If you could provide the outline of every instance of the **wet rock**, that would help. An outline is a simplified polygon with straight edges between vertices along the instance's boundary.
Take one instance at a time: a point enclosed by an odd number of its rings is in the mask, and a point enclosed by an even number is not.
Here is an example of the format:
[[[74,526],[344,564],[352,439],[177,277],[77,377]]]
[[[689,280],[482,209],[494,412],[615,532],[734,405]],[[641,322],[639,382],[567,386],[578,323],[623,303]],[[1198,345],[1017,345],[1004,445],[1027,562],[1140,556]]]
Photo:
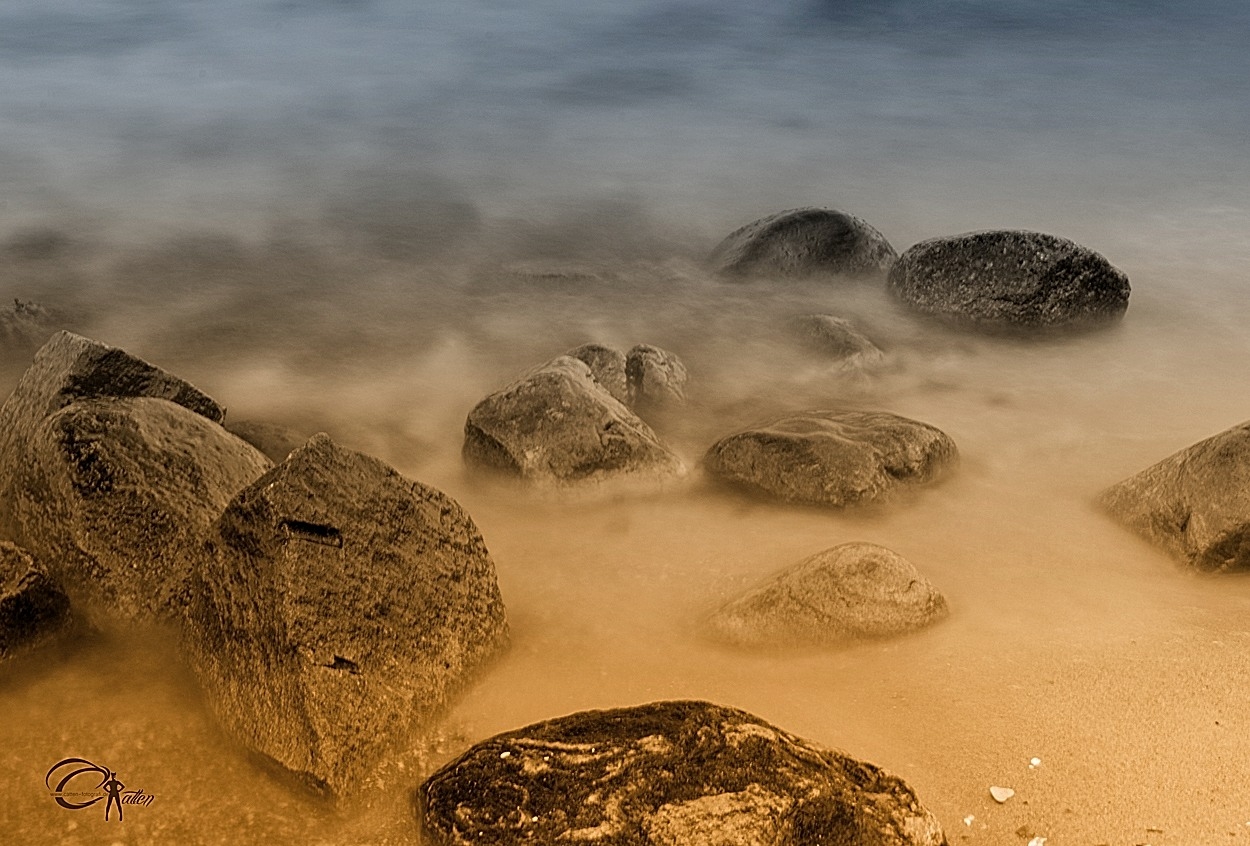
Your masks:
[[[626,356],[618,350],[598,344],[586,344],[569,351],[565,355],[583,361],[589,368],[594,377],[615,399],[624,404],[629,404],[629,389],[626,373]]]
[[[708,631],[717,639],[733,645],[753,647],[831,645],[857,639],[880,638],[917,630],[948,615],[946,599],[909,561],[890,550],[870,543],[848,543],[823,551],[775,575],[764,584],[727,603],[708,619]]]
[[[854,276],[884,273],[889,270],[898,254],[880,232],[863,220],[840,211],[816,208],[803,208],[778,213],[753,222],[733,232],[716,247],[709,260],[715,272],[728,277],[761,276],[805,277],[823,274],[840,274]]]
[[[916,311],[963,325],[994,331],[1018,329],[1085,328],[1118,320],[1127,308],[1130,289],[1128,277],[1099,254],[1070,241],[1042,233],[1014,230],[994,230],[933,239],[916,244],[903,253],[890,271],[887,286],[896,297]]]
[[[1101,497],[1102,504],[1115,518],[1187,566],[1202,572],[1230,572],[1250,569],[1250,422],[1243,423],[1184,449],[1106,490]]]
[[[793,330],[809,349],[842,363],[846,368],[869,368],[884,363],[885,353],[848,320],[831,314],[811,314],[800,316],[793,321]]]
[[[244,745],[268,757],[315,789],[338,797],[354,791],[391,746],[430,723],[434,713],[489,659],[506,645],[507,627],[493,562],[475,525],[459,505],[441,492],[405,478],[377,459],[341,448],[322,433],[235,496],[214,527],[206,563],[196,577],[187,648],[213,710],[227,730]]]
[[[851,412],[809,411],[722,438],[710,448],[703,459],[706,471],[725,482],[787,502],[842,506],[857,505],[886,500],[902,488],[935,481],[957,461],[957,449],[951,438],[933,426],[886,412]]]
[[[538,484],[585,484],[625,478],[659,481],[682,475],[685,469],[678,457],[660,442],[650,427],[603,388],[583,361],[562,355],[512,385],[484,399],[470,411],[465,428],[464,459],[472,465],[493,469]]]
[[[8,506],[15,540],[29,550],[90,620],[179,621],[185,609],[188,574],[199,563],[207,530],[236,492],[265,472],[272,464],[252,447],[209,420],[167,400],[144,397],[119,398],[99,397],[74,402],[46,417],[30,432],[19,467],[11,468],[16,491]]]
[[[53,313],[36,302],[14,299],[13,304],[0,307],[0,353],[10,357],[25,356],[30,355],[54,333],[57,320]]]
[[[70,604],[67,597],[25,551],[12,543],[0,541],[0,659],[9,657],[20,650],[31,648],[65,631],[71,622]]]
[[[634,408],[660,407],[683,403],[685,399],[685,385],[688,380],[687,370],[679,358],[673,354],[651,345],[636,345],[626,355],[626,374],[628,385],[629,404]]]
[[[275,463],[281,462],[293,451],[306,443],[309,436],[288,427],[263,421],[245,420],[224,424],[227,430],[251,445]]]
[[[938,846],[947,842],[937,821],[902,780],[874,766],[798,738],[743,711],[696,701],[673,701],[612,710],[579,712],[483,740],[429,778],[417,791],[424,835],[436,845],[592,842],[628,846],[690,846],[694,844],[745,846],[824,843],[866,846]]]

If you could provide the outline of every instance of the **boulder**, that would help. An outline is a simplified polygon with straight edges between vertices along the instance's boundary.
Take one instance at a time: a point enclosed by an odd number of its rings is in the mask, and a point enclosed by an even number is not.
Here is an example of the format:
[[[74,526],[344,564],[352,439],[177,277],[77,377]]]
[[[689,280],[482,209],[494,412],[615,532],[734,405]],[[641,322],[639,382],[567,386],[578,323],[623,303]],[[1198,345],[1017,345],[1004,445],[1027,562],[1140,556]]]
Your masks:
[[[529,843],[538,846],[583,842],[631,846],[783,846],[820,843],[865,846],[940,846],[947,843],[939,823],[905,782],[873,765],[798,738],[743,711],[699,701],[670,701],[610,710],[581,712],[488,738],[433,774],[418,790],[417,799],[424,837],[437,846]]]
[[[987,330],[1086,328],[1119,320],[1127,308],[1130,290],[1128,277],[1099,254],[1066,239],[1035,232],[1012,230],[995,230],[931,239],[915,245],[902,254],[889,272],[888,287],[892,294],[915,311],[954,323]]]
[[[838,506],[858,505],[887,500],[900,489],[936,480],[956,462],[958,453],[951,438],[931,425],[885,412],[859,411],[808,411],[720,439],[705,454],[704,467],[712,475],[728,483],[787,502]]]
[[[407,479],[377,459],[339,447],[321,433],[234,497],[214,526],[206,562],[196,576],[186,649],[221,725],[242,744],[272,760],[316,790],[337,797],[352,792],[392,746],[429,725],[436,711],[507,643],[507,626],[493,563],[477,528],[457,503],[439,491]]]
[[[685,402],[685,385],[689,377],[685,366],[677,356],[662,349],[648,345],[636,345],[626,355],[625,367],[628,386],[629,404],[635,409],[679,404]]]
[[[273,465],[263,455],[210,420],[170,401],[146,397],[98,397],[74,402],[50,414],[31,429],[17,467],[12,452],[6,457],[15,489],[7,507],[15,541],[28,549],[91,620],[98,622],[108,618],[142,622],[180,620],[185,609],[187,577],[200,559],[207,530],[236,493]]]
[[[831,645],[853,640],[886,637],[917,630],[948,615],[946,599],[908,560],[888,549],[870,543],[848,543],[820,552],[777,574],[762,585],[727,603],[708,619],[708,631],[717,639],[736,646],[762,647]]]
[[[1246,422],[1184,449],[1108,489],[1101,496],[1101,503],[1115,518],[1187,566],[1202,572],[1230,572],[1250,569],[1250,422]]]
[[[714,249],[709,261],[716,273],[728,277],[770,276],[801,277],[829,274],[856,276],[882,274],[889,270],[898,254],[880,232],[863,220],[840,211],[817,208],[802,208],[782,212],[757,220],[733,232]]]
[[[795,318],[792,325],[795,332],[805,345],[811,350],[841,363],[845,368],[866,368],[876,366],[884,362],[885,353],[849,320],[829,314],[809,314]]]
[[[35,646],[52,638],[64,631],[71,622],[70,604],[68,598],[24,550],[10,542],[0,541],[0,659],[8,658],[18,651]]]
[[[519,381],[479,402],[470,412],[466,422],[463,455],[468,463],[516,476],[529,483],[552,485],[584,484],[626,478],[660,481],[682,475],[685,470],[679,458],[661,443],[649,426],[610,394],[582,360],[561,356],[529,373]]]
[[[14,298],[13,305],[0,307],[0,353],[8,357],[27,356],[33,352],[52,335],[57,322],[56,318],[49,310],[34,302]]]
[[[569,351],[565,355],[583,361],[589,368],[594,377],[615,399],[624,404],[630,404],[629,387],[626,374],[627,357],[618,350],[598,344],[586,344]]]
[[[225,423],[225,428],[231,433],[250,444],[275,463],[281,462],[294,450],[306,443],[309,436],[288,427],[268,422],[251,420]]]

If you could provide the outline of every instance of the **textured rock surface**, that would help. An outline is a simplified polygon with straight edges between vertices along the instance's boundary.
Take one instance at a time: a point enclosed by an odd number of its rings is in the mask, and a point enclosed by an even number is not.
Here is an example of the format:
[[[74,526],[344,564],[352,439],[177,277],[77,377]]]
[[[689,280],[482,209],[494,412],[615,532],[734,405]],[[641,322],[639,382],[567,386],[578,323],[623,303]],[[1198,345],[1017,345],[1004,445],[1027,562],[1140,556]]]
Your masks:
[[[472,464],[498,470],[538,484],[563,484],[597,482],[624,477],[662,480],[684,474],[682,463],[641,419],[619,402],[594,378],[589,367],[580,360],[562,355],[510,386],[484,399],[469,413],[465,429],[464,458]]]
[[[624,404],[628,404],[630,400],[626,372],[626,355],[618,350],[598,344],[586,344],[569,351],[565,355],[585,362],[595,378],[615,399]]]
[[[1042,233],[1014,230],[993,230],[927,240],[907,249],[890,270],[887,287],[896,297],[915,310],[957,323],[993,330],[1087,327],[1111,322],[1121,317],[1127,308],[1130,291],[1129,278],[1099,254],[1070,241]]]
[[[0,541],[0,659],[8,657],[20,650],[32,647],[53,637],[65,630],[71,621],[69,600],[25,551],[11,543]]]
[[[630,846],[734,846],[842,844],[861,846],[938,846],[947,842],[937,821],[904,782],[874,766],[797,738],[743,711],[702,702],[675,701],[611,710],[582,712],[516,730],[483,741],[433,775],[418,790],[424,833],[437,846],[532,843],[538,846],[582,842]]]
[[[660,348],[648,345],[635,345],[626,355],[626,373],[630,406],[635,408],[660,407],[679,404],[685,401],[685,386],[688,380],[688,374],[684,365],[677,356]]]
[[[1106,490],[1100,500],[1115,518],[1189,567],[1205,572],[1224,572],[1250,569],[1250,421],[1190,446]]]
[[[828,645],[856,639],[886,637],[919,629],[948,615],[946,599],[909,561],[890,550],[870,543],[847,543],[819,553],[775,575],[765,583],[726,604],[708,619],[708,630],[715,638],[734,645],[758,646]]]
[[[881,233],[863,220],[840,211],[816,208],[803,208],[778,213],[755,221],[733,232],[714,249],[709,261],[715,271],[725,276],[772,276],[801,277],[822,274],[865,275],[887,272],[896,258],[897,253]]]
[[[30,551],[90,619],[179,620],[184,609],[187,576],[200,559],[207,530],[236,492],[265,472],[272,464],[251,446],[199,414],[161,398],[102,398],[77,401],[44,418],[30,433],[20,465],[10,469],[16,487],[8,506],[15,540]]]
[[[709,473],[725,481],[788,502],[846,506],[885,500],[899,488],[934,481],[958,459],[954,441],[933,426],[886,412],[846,412],[812,411],[783,418],[768,425],[733,434],[716,442],[705,455],[704,464]]]
[[[337,447],[326,435],[318,435],[236,496],[215,525],[208,559],[198,576],[187,639],[196,671],[223,726],[244,745],[272,759],[316,789],[338,796],[350,793],[393,744],[426,725],[435,711],[489,659],[506,645],[507,627],[493,562],[476,527],[459,505],[436,489],[408,480],[377,459]]]
[[[884,363],[885,353],[849,320],[830,314],[811,314],[797,317],[793,322],[793,329],[808,348],[825,356],[842,362],[849,367],[871,367]]]

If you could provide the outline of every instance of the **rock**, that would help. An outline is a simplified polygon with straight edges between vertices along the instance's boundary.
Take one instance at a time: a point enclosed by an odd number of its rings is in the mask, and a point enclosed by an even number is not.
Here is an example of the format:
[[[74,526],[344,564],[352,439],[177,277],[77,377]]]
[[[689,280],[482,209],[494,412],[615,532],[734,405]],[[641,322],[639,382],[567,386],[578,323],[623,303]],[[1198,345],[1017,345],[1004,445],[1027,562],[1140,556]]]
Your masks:
[[[585,344],[564,354],[582,361],[586,363],[595,379],[616,399],[623,404],[629,404],[630,400],[626,372],[626,356],[618,350],[598,344]]]
[[[704,465],[709,473],[727,482],[787,502],[842,506],[857,505],[886,500],[900,489],[936,480],[957,461],[957,448],[949,436],[930,425],[885,412],[858,412],[808,411],[720,439],[705,454]]]
[[[275,463],[283,462],[289,453],[306,443],[309,436],[285,426],[261,421],[245,420],[224,424],[227,430],[251,445]]]
[[[0,307],[0,352],[9,357],[26,356],[32,353],[52,335],[57,319],[48,309],[32,301],[14,299],[13,305]]]
[[[71,622],[70,603],[66,596],[24,550],[10,542],[0,541],[0,659],[8,658],[18,651],[33,647],[54,637],[64,631]]]
[[[947,842],[937,821],[902,780],[870,764],[805,741],[740,710],[694,701],[671,701],[618,709],[575,713],[486,739],[432,775],[418,790],[417,797],[425,838],[437,846],[531,843],[540,846],[586,841],[624,846],[746,846],[824,843],[864,846],[938,846]]]
[[[1246,422],[1184,449],[1106,490],[1101,497],[1102,504],[1115,518],[1186,565],[1201,572],[1230,572],[1250,569],[1250,422]]]
[[[916,311],[960,324],[993,331],[1018,329],[1087,328],[1118,320],[1127,308],[1130,289],[1128,277],[1099,254],[1070,241],[1042,233],[1013,230],[996,230],[932,239],[915,245],[903,253],[890,271],[887,286],[896,297]]]
[[[663,445],[648,426],[600,385],[585,362],[562,355],[508,387],[489,396],[472,409],[466,422],[463,455],[468,463],[514,475],[530,483],[556,485],[595,483],[624,478],[660,481],[685,474],[681,460]]]
[[[820,552],[770,578],[767,582],[720,608],[708,621],[709,632],[719,640],[738,646],[830,645],[857,639],[886,637],[920,629],[948,615],[946,599],[910,562],[887,548],[867,543],[848,543]]]
[[[339,447],[321,433],[236,496],[215,524],[205,565],[196,577],[187,648],[212,708],[225,728],[244,745],[271,759],[315,789],[338,797],[353,791],[392,746],[426,725],[457,689],[507,644],[507,626],[493,563],[477,528],[458,504],[439,491],[407,479],[377,459]]]
[[[252,447],[201,415],[163,399],[100,397],[73,402],[43,419],[32,431],[21,453],[22,463],[10,473],[16,489],[8,507],[15,541],[28,549],[91,620],[180,621],[185,607],[188,575],[200,560],[207,530],[236,492],[265,472],[272,464]]]
[[[1015,795],[1015,791],[1010,788],[998,786],[992,786],[988,789],[993,799],[1000,804],[1004,804]]]
[[[797,317],[793,323],[794,329],[803,342],[812,350],[840,362],[847,368],[868,368],[884,363],[885,353],[848,320],[829,314],[811,314]]]
[[[895,250],[881,233],[863,220],[840,211],[816,208],[803,208],[778,213],[758,220],[733,232],[714,249],[709,261],[716,272],[727,277],[764,276],[807,277],[823,274],[840,274],[854,276],[878,274],[887,272],[897,257]]]
[[[685,402],[685,385],[689,377],[685,366],[674,354],[650,345],[636,345],[627,353],[625,370],[628,384],[629,405],[634,408],[662,407],[668,405],[679,404]]]

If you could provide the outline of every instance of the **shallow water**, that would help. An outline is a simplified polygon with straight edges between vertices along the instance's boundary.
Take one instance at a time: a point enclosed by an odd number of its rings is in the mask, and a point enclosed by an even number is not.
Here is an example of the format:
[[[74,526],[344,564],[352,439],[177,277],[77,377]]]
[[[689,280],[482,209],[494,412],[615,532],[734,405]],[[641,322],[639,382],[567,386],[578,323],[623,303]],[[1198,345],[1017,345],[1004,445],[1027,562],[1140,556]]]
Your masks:
[[[142,356],[190,380],[229,407],[229,414],[325,432],[451,494],[473,515],[495,559],[514,631],[513,649],[452,708],[439,736],[389,765],[348,807],[331,810],[292,790],[222,739],[171,646],[156,636],[81,642],[0,674],[0,839],[24,843],[413,842],[410,792],[429,769],[491,733],[577,710],[691,696],[734,706],[898,772],[939,816],[953,843],[1010,843],[1021,826],[1059,843],[1221,844],[1250,838],[1250,733],[1244,706],[1250,581],[1194,578],[1096,511],[1099,490],[1191,443],[1247,419],[1245,281],[1250,271],[1250,173],[1241,161],[1247,118],[1246,11],[1238,3],[1128,4],[1106,14],[1068,3],[783,3],[763,12],[744,3],[646,3],[619,10],[559,2],[485,4],[322,3],[13,3],[1,10],[0,293],[59,308],[67,326]],[[840,512],[769,505],[717,490],[698,474],[654,496],[526,497],[466,475],[458,457],[464,417],[475,402],[533,365],[584,342],[663,345],[690,368],[690,404],[655,421],[660,434],[693,466],[715,437],[796,408],[877,407],[936,424],[958,442],[963,463],[949,480],[885,508]],[[923,237],[1005,225],[1050,231],[1098,249],[1131,277],[1134,292],[1124,323],[1106,332],[1035,342],[961,335],[909,319],[873,284],[725,284],[708,277],[698,261],[731,229],[765,213],[806,204],[835,206],[869,219],[901,250]],[[910,558],[949,598],[951,619],[916,636],[828,651],[776,654],[729,651],[699,638],[698,619],[728,597],[809,554],[852,539],[881,543]],[[127,784],[158,796],[118,824],[53,806],[40,782],[49,765],[68,755],[111,761]],[[856,319],[890,354],[883,370],[859,379],[811,356],[786,331],[787,318],[818,311]],[[992,783],[1016,788],[1016,798],[999,807],[987,795]],[[27,360],[3,362],[6,391]]]

